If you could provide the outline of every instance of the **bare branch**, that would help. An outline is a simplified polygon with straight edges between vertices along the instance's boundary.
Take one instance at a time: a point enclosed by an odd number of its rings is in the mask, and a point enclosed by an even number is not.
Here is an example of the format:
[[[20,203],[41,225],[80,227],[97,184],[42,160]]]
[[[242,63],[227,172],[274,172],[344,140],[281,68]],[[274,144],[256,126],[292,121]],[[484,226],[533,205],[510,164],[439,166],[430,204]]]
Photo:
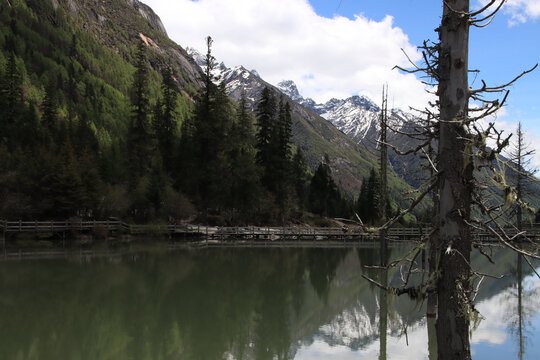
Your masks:
[[[433,183],[429,185],[427,189],[422,192],[416,199],[414,199],[410,206],[406,209],[401,211],[398,215],[388,221],[383,225],[375,230],[380,231],[386,229],[390,227],[405,216],[405,215],[409,213],[423,200],[426,195],[430,193],[434,189],[437,184],[437,182],[433,182]]]
[[[490,212],[486,212],[486,213],[492,221],[492,223],[496,226],[499,231],[498,232],[490,226],[484,227],[497,238],[502,244],[518,253],[535,259],[540,260],[540,256],[528,252],[518,248],[510,243],[517,237],[521,236],[527,232],[523,232],[516,234],[513,238],[509,238],[505,231],[499,223],[493,217]],[[482,206],[484,204],[479,203],[477,203]]]
[[[526,70],[521,73],[513,79],[505,84],[499,86],[493,87],[487,87],[484,81],[482,79],[483,86],[482,88],[475,90],[469,90],[469,94],[475,94],[481,92],[499,92],[504,91],[504,89],[511,85],[521,78],[523,76],[533,71],[538,67],[538,63],[528,70]]]
[[[506,1],[507,0],[502,0],[500,4],[498,5],[494,11],[493,11],[488,15],[480,19],[474,19],[470,21],[470,24],[476,27],[480,28],[485,27],[490,24],[494,17],[498,12]],[[474,13],[476,15],[472,15],[471,18],[477,15],[479,15],[488,8],[492,6],[495,1],[496,0],[492,0],[489,5],[483,9],[485,10],[481,11],[478,11]],[[488,22],[484,24],[480,25],[478,24],[487,20],[488,20]]]

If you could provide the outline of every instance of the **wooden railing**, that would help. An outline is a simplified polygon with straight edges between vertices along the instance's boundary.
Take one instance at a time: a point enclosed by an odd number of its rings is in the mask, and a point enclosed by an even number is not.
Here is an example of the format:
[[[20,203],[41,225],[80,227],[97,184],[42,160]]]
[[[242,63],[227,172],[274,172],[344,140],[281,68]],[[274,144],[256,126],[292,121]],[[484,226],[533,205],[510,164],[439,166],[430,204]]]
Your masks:
[[[203,237],[207,239],[225,240],[234,239],[324,239],[334,240],[366,238],[371,240],[379,234],[365,231],[358,227],[316,227],[302,226],[280,227],[257,227],[253,226],[241,227],[227,227],[203,226],[183,223],[179,224],[161,224],[139,225],[129,224],[118,220],[92,221],[69,220],[63,221],[12,221],[0,220],[0,230],[3,234],[16,233],[29,233],[48,232],[59,233],[71,231],[79,232],[92,231],[100,229],[134,234],[179,235]],[[427,227],[416,227],[414,228],[390,228],[387,232],[388,238],[396,240],[407,240],[414,239],[419,240],[430,233],[431,229]],[[525,229],[528,238],[540,241],[540,224],[535,224]],[[476,240],[485,240],[494,239],[493,234],[483,231],[474,231],[473,235]],[[518,232],[514,229],[505,229],[508,235],[513,236]]]

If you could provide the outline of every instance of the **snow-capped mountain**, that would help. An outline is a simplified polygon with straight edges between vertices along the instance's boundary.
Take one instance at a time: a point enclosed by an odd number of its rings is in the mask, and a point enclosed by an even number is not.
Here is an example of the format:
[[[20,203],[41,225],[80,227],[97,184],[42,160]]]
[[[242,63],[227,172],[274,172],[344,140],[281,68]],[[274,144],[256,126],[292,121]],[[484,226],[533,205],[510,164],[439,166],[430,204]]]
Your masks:
[[[228,95],[235,101],[239,101],[244,91],[249,105],[253,111],[260,97],[262,90],[267,86],[279,100],[282,95],[291,104],[293,121],[292,132],[293,130],[292,142],[302,150],[309,166],[314,169],[328,154],[333,175],[338,185],[351,194],[356,195],[360,189],[362,178],[367,176],[371,168],[377,166],[377,159],[373,154],[319,115],[325,109],[315,109],[315,101],[310,105],[310,99],[303,101],[298,93],[294,100],[289,94],[263,80],[255,70],[249,70],[242,66],[229,67],[215,60],[212,65],[212,71],[217,83],[223,81]],[[193,48],[186,48],[187,52],[204,71],[206,67],[206,58]]]
[[[216,83],[223,81],[225,82],[227,92],[230,97],[236,100],[240,99],[242,91],[245,91],[248,102],[253,103],[258,99],[261,91],[265,85],[270,85],[263,81],[256,70],[248,70],[242,66],[236,66],[232,68],[228,68],[224,63],[214,60],[212,74],[214,77]],[[206,57],[195,49],[189,47],[185,49],[188,53],[204,71],[206,68]]]
[[[292,100],[293,112],[307,122],[300,122],[304,130],[297,126],[293,126],[294,136],[297,144],[307,144],[314,140],[300,139],[311,134],[314,130],[334,147],[349,149],[356,143],[356,150],[364,158],[371,157],[373,162],[370,166],[377,168],[377,159],[372,155],[377,153],[380,107],[374,102],[365,96],[352,96],[346,99],[331,99],[324,104],[320,104],[309,98],[304,98],[293,81],[289,80],[281,82],[275,87],[264,81],[255,70],[249,70],[242,66],[228,67],[222,62],[214,60],[212,73],[216,83],[224,81],[228,95],[238,102],[244,90],[249,105],[254,108],[262,90],[266,85],[274,90],[276,95],[283,94]],[[360,168],[353,170],[353,161],[341,154],[333,158],[333,171],[345,187],[353,186],[355,194],[357,185],[366,174],[365,164]],[[389,155],[390,163],[397,174],[408,183],[414,186],[419,185],[420,162],[412,155],[403,158],[390,150]],[[397,109],[391,111],[389,115],[389,121],[393,129],[399,129],[414,121],[414,116]],[[390,133],[387,140],[403,149],[410,148],[410,140],[404,136]],[[312,167],[316,167],[325,154],[330,152],[325,144],[323,148],[316,150],[321,154],[307,154],[308,162]],[[187,52],[204,71],[206,67],[206,57],[193,48],[186,48]],[[351,179],[352,171],[357,174],[362,173],[361,177],[354,175],[355,179]],[[302,150],[306,150],[310,146],[304,145]],[[342,135],[351,140],[346,141]]]
[[[323,104],[318,104],[312,99],[302,97],[295,83],[289,79],[281,82],[277,85],[279,89],[293,100],[312,110],[330,122],[340,130],[358,143],[363,143],[371,148],[376,148],[376,140],[379,128],[380,107],[367,97],[355,95],[345,99],[337,99],[333,98]],[[401,128],[404,124],[414,120],[413,116],[398,109],[394,109],[390,111],[389,120],[393,128]]]
[[[278,88],[293,100],[317,113],[357,143],[363,145],[373,153],[377,152],[378,144],[377,140],[380,128],[379,124],[381,108],[366,96],[352,96],[346,99],[331,99],[323,104],[316,103],[313,99],[303,97],[299,92],[297,87],[292,80],[279,82]],[[395,172],[411,185],[418,186],[422,173],[420,162],[415,155],[399,156],[393,151],[389,151],[389,160]],[[413,114],[407,113],[399,109],[391,109],[389,113],[389,126],[395,130],[411,129],[415,127],[416,118]],[[387,141],[402,150],[407,150],[415,146],[415,141],[401,134],[389,131]]]

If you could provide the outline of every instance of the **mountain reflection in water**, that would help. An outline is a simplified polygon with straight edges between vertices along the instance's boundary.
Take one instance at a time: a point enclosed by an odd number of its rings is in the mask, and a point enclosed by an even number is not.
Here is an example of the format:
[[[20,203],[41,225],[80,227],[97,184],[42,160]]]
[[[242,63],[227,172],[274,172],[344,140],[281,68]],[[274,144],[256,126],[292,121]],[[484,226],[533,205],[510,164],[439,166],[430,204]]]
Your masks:
[[[116,256],[85,258],[77,257],[49,260],[0,261],[0,359],[194,359],[428,359],[429,349],[424,305],[387,294],[362,278],[362,274],[393,285],[399,285],[399,271],[391,270],[386,273],[369,265],[379,265],[380,255],[377,249],[209,249],[194,251],[142,251]],[[485,318],[472,336],[473,359],[539,358],[540,348],[532,341],[539,336],[540,283],[512,252],[497,250],[493,255],[496,267],[480,256],[473,256],[475,268],[486,273],[508,275],[501,280],[485,280],[477,300],[478,309]],[[388,249],[390,260],[401,256],[409,249],[400,247]]]

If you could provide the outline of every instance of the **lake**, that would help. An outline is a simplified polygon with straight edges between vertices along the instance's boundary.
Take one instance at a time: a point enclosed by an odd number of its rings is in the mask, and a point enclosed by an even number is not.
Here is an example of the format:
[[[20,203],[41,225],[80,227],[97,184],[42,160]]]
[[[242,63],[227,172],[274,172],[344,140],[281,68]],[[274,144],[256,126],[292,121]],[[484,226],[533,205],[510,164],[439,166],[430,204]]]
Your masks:
[[[54,259],[0,260],[0,359],[279,359],[428,359],[435,346],[429,346],[432,323],[425,318],[425,304],[384,293],[361,275],[396,285],[400,282],[400,269],[386,272],[366,266],[379,264],[379,252],[375,249],[213,249],[167,251],[165,247],[158,246],[102,256],[80,256],[76,254]],[[471,337],[473,359],[539,359],[540,352],[540,282],[514,253],[501,249],[493,251],[494,265],[478,254],[473,254],[473,266],[484,273],[506,275],[502,280],[487,279],[482,283],[476,305],[484,318]],[[408,251],[407,247],[389,248],[390,259],[399,258]]]

